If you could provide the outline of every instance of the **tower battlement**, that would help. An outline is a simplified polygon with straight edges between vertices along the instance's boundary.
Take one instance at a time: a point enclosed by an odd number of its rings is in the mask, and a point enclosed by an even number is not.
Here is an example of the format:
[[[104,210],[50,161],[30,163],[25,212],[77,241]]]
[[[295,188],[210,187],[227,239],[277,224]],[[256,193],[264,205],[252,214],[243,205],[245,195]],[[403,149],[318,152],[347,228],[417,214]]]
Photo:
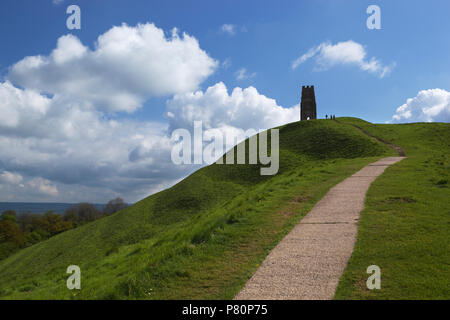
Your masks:
[[[299,105],[301,106],[300,111],[300,119],[301,121],[306,120],[316,119],[317,118],[316,107],[315,94],[314,89],[314,85],[308,86],[302,86],[301,104]]]

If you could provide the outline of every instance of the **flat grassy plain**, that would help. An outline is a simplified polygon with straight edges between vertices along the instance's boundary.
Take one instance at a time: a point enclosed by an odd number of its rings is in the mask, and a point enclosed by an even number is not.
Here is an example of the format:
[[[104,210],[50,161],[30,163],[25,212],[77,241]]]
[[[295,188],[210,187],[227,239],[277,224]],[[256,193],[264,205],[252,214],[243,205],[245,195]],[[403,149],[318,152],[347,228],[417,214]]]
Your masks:
[[[111,216],[63,233],[23,250],[0,262],[0,299],[231,299],[243,286],[271,250],[330,188],[367,164],[383,157],[396,154],[394,150],[350,125],[327,120],[314,120],[293,123],[280,127],[280,170],[275,176],[260,176],[259,165],[212,165],[202,168],[172,187],[142,200],[134,205]],[[68,265],[78,265],[81,269],[81,290],[70,291],[66,287]]]
[[[407,156],[404,160],[388,168],[371,186],[367,194],[365,209],[361,215],[358,238],[355,249],[339,284],[335,298],[340,299],[450,299],[450,124],[444,123],[386,124],[373,124],[354,118],[339,118],[339,122],[355,125],[372,135],[402,147]],[[381,269],[381,290],[371,290],[366,289],[366,281],[369,275],[365,271],[369,265],[378,265]]]

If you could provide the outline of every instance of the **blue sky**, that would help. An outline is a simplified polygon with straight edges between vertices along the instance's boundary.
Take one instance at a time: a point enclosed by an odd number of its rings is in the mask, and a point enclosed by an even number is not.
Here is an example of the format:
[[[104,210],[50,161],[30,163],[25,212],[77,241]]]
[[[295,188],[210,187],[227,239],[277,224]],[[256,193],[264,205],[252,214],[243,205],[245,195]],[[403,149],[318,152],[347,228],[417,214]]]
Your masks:
[[[168,156],[162,153],[170,130],[178,126],[187,126],[196,117],[187,109],[193,105],[199,117],[212,113],[205,121],[207,128],[226,126],[246,128],[256,124],[263,129],[294,119],[299,103],[302,85],[315,84],[319,118],[329,114],[359,117],[372,122],[450,121],[450,41],[448,35],[450,28],[450,3],[446,1],[363,1],[359,0],[271,1],[266,0],[222,1],[201,0],[191,1],[63,1],[3,0],[0,5],[0,82],[4,87],[0,97],[9,103],[3,110],[3,117],[13,114],[17,121],[0,122],[0,148],[10,150],[12,145],[23,147],[0,155],[0,201],[87,201],[103,202],[118,194],[133,201],[170,185],[192,171],[194,167],[174,169],[164,164]],[[138,55],[108,55],[112,60],[96,58],[99,36],[107,34],[115,25],[125,32],[139,31],[138,24],[154,24],[153,31],[163,30],[166,38],[159,41],[167,51],[161,56],[151,43]],[[27,63],[16,64],[27,56],[50,58],[61,36],[68,41],[60,47],[63,55],[73,48],[81,50],[77,62],[45,66],[34,69]],[[68,30],[66,26],[66,9],[72,3],[81,8],[81,30]],[[381,8],[381,30],[370,30],[366,27],[367,7],[374,4]],[[240,117],[239,121],[223,117],[223,109],[212,107],[221,93],[229,99],[223,108],[232,108]],[[58,138],[41,128],[29,128],[32,121],[55,123],[64,131]],[[178,49],[166,47],[173,28],[177,28],[180,40]],[[94,73],[92,65],[97,69],[99,89],[82,89]],[[108,147],[113,139],[123,140],[127,155]],[[309,52],[315,54],[296,67],[292,67],[293,62]],[[90,154],[87,150],[96,147],[93,140],[107,157]],[[145,65],[150,56],[157,65],[145,75]],[[165,70],[157,66],[175,63],[181,59],[187,63]],[[123,132],[136,135],[136,142],[127,143]],[[68,127],[86,131],[86,136],[70,131]],[[203,97],[195,98],[188,96],[199,89]],[[76,121],[89,122],[93,125],[86,129]],[[231,98],[234,88],[243,88],[242,92]],[[109,37],[108,48],[112,48],[115,37]],[[185,41],[183,31],[195,42]],[[36,117],[24,117],[32,109]],[[71,107],[70,112],[62,111],[62,105]],[[122,134],[110,131],[120,127]],[[11,99],[21,95],[20,103]],[[105,131],[112,135],[105,141]],[[57,161],[55,171],[49,168]],[[176,115],[172,119],[168,115],[169,111]],[[268,116],[279,119],[267,120]]]
[[[408,97],[414,97],[420,90],[434,88],[448,89],[450,84],[450,60],[448,56],[450,41],[448,36],[450,3],[442,0],[422,1],[263,1],[132,1],[132,5],[126,1],[71,1],[82,9],[82,30],[68,31],[65,25],[67,1],[55,6],[51,1],[2,1],[0,16],[0,37],[6,50],[0,50],[0,64],[2,71],[25,56],[48,53],[55,47],[56,39],[64,34],[73,33],[86,45],[92,47],[97,37],[113,26],[125,22],[130,25],[151,22],[166,31],[176,27],[199,39],[200,46],[214,58],[223,61],[230,58],[231,66],[226,70],[221,70],[205,81],[202,88],[222,80],[228,87],[253,85],[266,96],[276,99],[279,104],[287,107],[298,103],[300,96],[299,85],[312,83],[316,86],[320,115],[327,113],[356,116],[375,122],[384,122],[390,119],[395,108],[403,104]],[[311,47],[325,41],[335,42],[353,40],[365,46],[369,56],[378,58],[386,64],[397,63],[390,76],[380,79],[351,67],[339,67],[323,72],[315,72],[309,64],[292,71],[289,63]],[[382,30],[370,30],[366,28],[366,8],[371,4],[378,4],[381,9]],[[164,99],[147,102],[148,107],[141,110],[144,116],[161,117],[164,112]],[[257,73],[253,78],[242,81],[236,81],[235,72],[241,68]],[[232,36],[219,32],[223,23],[236,25],[236,34]]]

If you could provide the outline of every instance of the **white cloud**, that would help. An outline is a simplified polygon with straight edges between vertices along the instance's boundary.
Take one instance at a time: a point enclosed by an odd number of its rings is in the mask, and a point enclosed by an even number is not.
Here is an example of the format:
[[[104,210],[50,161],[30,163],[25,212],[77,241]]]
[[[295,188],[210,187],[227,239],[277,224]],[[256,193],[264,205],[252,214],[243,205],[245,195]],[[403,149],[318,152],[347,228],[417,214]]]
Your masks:
[[[4,171],[0,173],[0,182],[3,182],[17,185],[21,183],[23,179],[23,178],[20,174],[6,171]]]
[[[32,188],[33,188],[40,193],[47,195],[54,196],[58,195],[58,190],[56,186],[52,185],[50,181],[42,178],[35,178],[28,182],[28,185]]]
[[[236,86],[229,95],[227,88],[224,83],[220,82],[210,87],[205,92],[201,91],[176,95],[171,99],[167,101],[167,109],[172,115],[169,119],[171,129],[182,128],[191,128],[194,121],[202,121],[206,129],[218,128],[223,126],[227,126],[244,129],[252,128],[256,130],[269,128],[298,120],[299,116],[299,107],[285,108],[278,105],[275,100],[267,97],[259,93],[253,86],[243,89]]]
[[[14,121],[0,121],[0,181],[4,183],[19,182],[18,173],[23,179],[25,189],[9,186],[8,193],[2,191],[2,198],[23,201],[43,201],[45,195],[52,196],[59,190],[60,201],[87,201],[102,202],[121,194],[130,201],[135,201],[149,194],[158,185],[167,185],[187,173],[192,168],[176,168],[170,162],[170,140],[167,136],[167,124],[155,123],[147,121],[114,120],[108,118],[106,114],[93,110],[84,104],[61,97],[48,98],[27,90],[20,89],[7,82],[0,83],[1,114],[9,114],[14,116]],[[41,99],[46,107],[36,108],[35,101]]]
[[[397,108],[395,114],[390,122],[450,122],[450,92],[443,89],[437,89],[420,90],[416,97],[407,99],[406,103]]]
[[[295,69],[308,60],[314,57],[317,66],[317,70],[326,70],[337,65],[353,65],[358,67],[362,70],[375,74],[382,78],[390,73],[395,65],[395,62],[389,66],[383,65],[377,58],[373,57],[369,59],[366,58],[367,53],[364,47],[360,44],[349,39],[348,41],[332,44],[328,42],[324,42],[317,46],[312,48],[292,62],[291,69]]]
[[[252,78],[257,75],[256,74],[255,72],[251,73],[248,72],[246,68],[241,68],[235,73],[237,81],[238,80],[243,80]]]
[[[195,90],[216,68],[217,62],[199,47],[198,41],[184,32],[181,37],[177,30],[173,29],[171,35],[166,36],[163,31],[150,22],[132,27],[125,24],[116,26],[99,36],[93,50],[82,44],[76,36],[66,35],[59,38],[56,47],[49,56],[28,56],[11,67],[7,77],[11,82],[36,91],[69,97],[73,100],[88,103],[93,107],[109,111],[133,111],[141,106],[144,101],[151,97],[168,95]]]
[[[191,129],[194,121],[202,120],[206,130],[218,129],[225,133],[238,132],[252,128],[256,130],[269,128],[297,120],[299,116],[299,107],[285,108],[278,105],[275,100],[262,95],[254,88],[234,88],[230,94],[223,83],[218,83],[205,91],[177,94],[167,102],[168,124],[145,121],[133,121],[121,118],[111,119],[104,113],[92,109],[82,103],[60,96],[49,98],[5,82],[0,84],[0,93],[6,98],[1,106],[3,112],[11,113],[19,109],[14,122],[0,122],[0,164],[2,192],[1,199],[11,201],[50,201],[75,202],[80,201],[103,202],[116,196],[122,196],[128,201],[133,202],[171,185],[199,167],[191,166],[177,166],[172,163],[170,157],[172,145],[170,138],[172,129],[181,128]],[[42,108],[36,108],[34,101],[41,99],[45,102]]]
[[[0,128],[10,128],[17,127],[23,119],[23,113],[27,114],[26,120],[30,121],[24,125],[32,125],[35,120],[45,114],[49,106],[50,101],[51,100],[33,90],[23,90],[16,88],[8,81],[0,83],[0,115],[1,113],[0,122]]]
[[[230,35],[234,35],[236,32],[236,26],[232,24],[223,24],[221,27],[221,31]]]
[[[234,88],[230,94],[222,82],[201,91],[195,91],[197,87],[214,69],[217,63],[200,48],[196,39],[187,35],[180,37],[176,31],[169,38],[151,23],[133,27],[125,26],[115,27],[99,37],[94,49],[84,46],[77,37],[69,35],[59,38],[57,47],[47,56],[26,57],[11,67],[6,81],[0,83],[0,189],[0,200],[17,201],[55,201],[68,202],[87,201],[100,203],[121,195],[127,202],[133,202],[169,186],[189,174],[200,166],[175,166],[170,157],[172,147],[171,130],[179,127],[190,129],[196,120],[203,120],[206,130],[218,129],[227,132],[251,129],[265,129],[298,120],[300,107],[283,108],[271,99],[258,92],[254,87]],[[133,111],[150,97],[165,94],[175,95],[167,102],[167,123],[128,119],[122,114],[119,118],[114,112],[120,110]]]

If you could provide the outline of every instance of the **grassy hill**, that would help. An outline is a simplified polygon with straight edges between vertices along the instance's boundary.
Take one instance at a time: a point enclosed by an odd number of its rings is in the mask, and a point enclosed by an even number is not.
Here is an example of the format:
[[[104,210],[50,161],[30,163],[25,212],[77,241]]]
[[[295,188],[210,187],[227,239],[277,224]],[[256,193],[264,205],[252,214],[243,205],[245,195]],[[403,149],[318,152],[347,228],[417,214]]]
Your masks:
[[[448,124],[414,124],[406,131],[401,125],[376,126],[351,118],[341,118],[341,123],[329,120],[317,120],[293,123],[280,127],[280,170],[276,176],[260,176],[258,165],[212,165],[199,170],[173,187],[146,198],[122,211],[79,228],[62,233],[48,240],[23,250],[0,262],[0,299],[18,299],[230,299],[238,292],[270,251],[331,187],[367,164],[379,158],[397,154],[395,150],[367,134],[382,135],[383,139],[403,146],[409,158],[400,164],[406,179],[418,188],[437,188],[434,198],[421,202],[426,195],[417,195],[421,189],[414,190],[414,194],[395,192],[399,182],[393,178],[399,165],[395,165],[386,172],[391,178],[376,181],[377,187],[370,189],[368,203],[372,208],[382,196],[381,205],[389,211],[391,203],[395,206],[412,205],[405,198],[412,197],[418,204],[413,214],[393,216],[403,222],[415,214],[421,218],[412,222],[415,228],[428,237],[423,249],[432,247],[435,251],[423,253],[436,255],[436,259],[427,264],[442,263],[442,252],[437,241],[445,240],[445,217],[439,209],[449,210],[442,195],[448,184],[442,176],[448,168]],[[367,278],[364,270],[360,277],[361,269],[373,256],[365,251],[375,236],[378,249],[376,257],[382,257],[382,287],[385,283],[383,260],[394,259],[398,267],[402,262],[394,248],[384,247],[383,238],[373,231],[366,209],[356,250],[339,288],[338,298],[367,297],[360,289],[361,281]],[[66,288],[66,267],[73,264],[81,266],[82,289],[71,291]],[[424,185],[406,178],[410,172],[424,166],[429,174]],[[396,236],[388,220],[392,216],[384,216],[382,235]],[[419,241],[406,226],[402,225],[401,235],[409,235],[418,246]],[[428,204],[436,208],[431,222],[427,220]],[[382,253],[383,249],[394,250],[392,255]],[[416,267],[428,270],[434,266],[420,265]],[[436,265],[436,272],[442,274],[441,265]],[[366,133],[353,125],[364,126]],[[384,187],[389,193],[383,194]]]
[[[351,126],[336,123],[330,120],[318,120],[286,125],[280,128],[280,170],[276,176],[260,176],[259,165],[211,165],[196,172],[171,188],[151,196],[122,211],[79,228],[62,233],[48,240],[23,250],[0,263],[0,298],[79,298],[83,299],[140,298],[158,299],[175,298],[232,298],[256,269],[269,251],[332,186],[373,160],[392,153],[389,148]],[[70,292],[66,287],[66,267],[73,264],[81,266],[82,290]]]
[[[450,136],[450,123],[379,124],[375,125],[355,118],[339,118],[341,123],[357,126],[369,134],[376,136],[387,142],[401,146],[408,158],[389,168],[371,185],[367,195],[365,208],[361,216],[358,239],[355,249],[339,285],[336,296],[337,299],[450,299]],[[381,268],[381,290],[366,290],[366,268],[373,263]]]

